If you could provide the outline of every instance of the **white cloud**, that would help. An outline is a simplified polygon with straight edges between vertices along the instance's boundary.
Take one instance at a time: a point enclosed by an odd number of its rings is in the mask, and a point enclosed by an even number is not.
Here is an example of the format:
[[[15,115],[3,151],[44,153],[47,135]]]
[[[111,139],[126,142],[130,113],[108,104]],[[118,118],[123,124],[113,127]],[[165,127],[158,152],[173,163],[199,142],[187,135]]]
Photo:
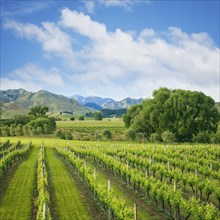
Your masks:
[[[163,86],[170,88],[178,88],[202,91],[219,101],[219,75],[220,69],[219,60],[220,49],[216,47],[207,33],[193,33],[189,34],[176,27],[169,27],[167,31],[159,33],[152,29],[146,28],[140,31],[140,33],[131,34],[131,30],[125,31],[118,29],[112,32],[108,31],[107,27],[102,23],[92,20],[90,16],[66,8],[62,10],[60,20],[57,24],[46,22],[42,23],[41,27],[31,24],[24,24],[12,21],[6,22],[5,27],[16,30],[23,37],[39,42],[42,46],[43,50],[55,55],[59,54],[62,58],[62,60],[69,72],[68,79],[65,83],[65,87],[70,88],[80,88],[80,92],[88,95],[89,92],[95,95],[108,96],[119,99],[129,96],[135,97],[144,96],[142,97],[150,96],[153,90]],[[12,75],[20,82],[27,79],[31,82],[35,77],[39,78],[42,84],[53,86],[53,79],[62,84],[59,78],[62,72],[51,69],[46,71],[26,65],[21,71],[17,70]],[[75,36],[80,41],[79,36],[83,36],[83,46],[77,52],[72,49],[71,42],[75,42]],[[43,73],[41,78],[41,74],[33,76],[28,69],[34,69]],[[54,73],[45,81],[43,81],[43,76],[47,71]],[[73,62],[75,58],[77,61],[77,65]],[[19,76],[23,73],[24,79]],[[57,74],[57,78],[51,77]]]
[[[65,27],[70,28],[82,35],[91,38],[92,40],[96,40],[98,41],[103,40],[106,36],[106,28],[104,24],[97,22],[91,20],[90,16],[86,15],[83,14],[83,13],[75,11],[71,11],[70,9],[67,8],[63,9],[62,12],[60,24]]]
[[[9,73],[7,77],[2,77],[1,82],[2,89],[17,88],[24,88],[31,91],[34,91],[45,88],[59,87],[63,87],[64,83],[60,75],[60,70],[54,67],[49,69],[48,70],[44,69],[38,65],[30,63],[29,63],[24,66],[24,67],[17,69],[13,72]]]
[[[52,52],[55,54],[65,56],[69,56],[73,54],[72,49],[71,40],[69,36],[66,33],[62,32],[56,24],[49,22],[44,22],[42,23],[42,27],[38,27],[37,25],[26,23],[28,24],[21,23],[11,20],[6,20],[4,24],[4,28],[8,29],[12,29],[16,31],[17,34],[21,37],[27,38],[27,39],[31,40],[35,40],[39,42],[42,46],[43,50],[47,52]]]
[[[87,12],[92,14],[94,12],[95,6],[95,2],[91,1],[86,1],[85,3],[85,7],[87,11]]]
[[[152,84],[152,90],[164,85],[173,88],[181,87],[206,91],[209,89],[216,92],[211,95],[218,99],[219,77],[219,49],[213,43],[207,33],[188,34],[176,27],[170,27],[166,33],[164,38],[162,34],[157,35],[153,29],[143,29],[135,39],[130,34],[118,29],[113,32],[108,32],[104,24],[94,21],[88,16],[65,8],[62,12],[61,23],[64,27],[71,28],[73,31],[89,38],[91,42],[86,46],[90,48],[87,52],[86,61],[86,65],[81,73],[77,75],[77,79],[83,81],[88,89],[97,91],[99,87],[109,88],[109,90],[105,90],[106,93],[118,95],[121,90],[118,86],[120,81],[124,89],[132,94],[146,94],[148,84]],[[86,79],[90,79],[88,84]]]

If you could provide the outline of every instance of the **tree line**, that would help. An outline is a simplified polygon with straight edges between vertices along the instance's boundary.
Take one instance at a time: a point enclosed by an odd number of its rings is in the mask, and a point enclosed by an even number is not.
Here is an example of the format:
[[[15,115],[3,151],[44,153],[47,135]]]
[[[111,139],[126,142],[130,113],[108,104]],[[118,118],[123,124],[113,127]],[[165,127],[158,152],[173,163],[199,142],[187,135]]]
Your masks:
[[[21,135],[29,136],[36,135],[49,134],[53,133],[56,128],[56,123],[54,118],[51,118],[47,117],[46,113],[48,112],[49,108],[45,106],[36,106],[31,108],[28,115],[15,115],[13,118],[9,119],[1,119],[0,124],[0,136],[23,136]]]
[[[169,142],[195,142],[206,143],[211,142],[216,143],[220,143],[220,127],[218,128],[220,117],[218,110],[215,105],[215,101],[211,97],[207,96],[201,92],[184,90],[179,89],[173,90],[166,88],[161,88],[154,91],[152,99],[147,99],[139,105],[132,106],[128,111],[128,113],[123,115],[124,122],[127,129],[126,134],[127,138],[134,139],[141,136],[154,142],[160,141]]]

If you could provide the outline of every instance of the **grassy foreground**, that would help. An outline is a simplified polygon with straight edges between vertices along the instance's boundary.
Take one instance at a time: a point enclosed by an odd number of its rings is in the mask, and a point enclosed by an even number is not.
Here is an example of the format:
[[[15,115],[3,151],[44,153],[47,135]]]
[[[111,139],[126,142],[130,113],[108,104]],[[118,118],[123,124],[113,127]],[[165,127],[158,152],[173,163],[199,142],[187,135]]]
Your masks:
[[[84,220],[88,220],[93,219],[91,215],[88,210],[84,200],[80,194],[74,181],[69,174],[67,170],[62,162],[55,154],[51,148],[47,148],[46,153],[46,158],[49,170],[48,169],[51,180],[52,184],[53,184],[52,189],[55,199],[54,203],[55,214],[55,218],[64,220],[65,219]]]
[[[18,166],[13,176],[10,176],[9,183],[4,194],[0,198],[0,220],[28,220],[32,219],[32,211],[34,194],[35,182],[36,164],[37,162],[38,148],[34,147],[29,156],[29,157]]]

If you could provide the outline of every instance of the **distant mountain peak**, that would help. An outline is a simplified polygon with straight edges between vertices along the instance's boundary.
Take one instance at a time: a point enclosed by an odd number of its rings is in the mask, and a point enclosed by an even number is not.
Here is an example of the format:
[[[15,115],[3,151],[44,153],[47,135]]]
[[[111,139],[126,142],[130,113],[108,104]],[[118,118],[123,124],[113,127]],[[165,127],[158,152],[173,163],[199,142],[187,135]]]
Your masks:
[[[145,99],[141,98],[137,99],[133,99],[129,97],[126,98],[120,101],[117,101],[111,98],[104,98],[97,96],[87,96],[85,97],[77,94],[71,97],[81,104],[85,106],[89,103],[90,106],[90,103],[96,104],[104,109],[116,109],[127,108],[135,104],[139,104]]]
[[[0,90],[1,103],[2,109],[2,116],[7,115],[6,117],[9,117],[10,108],[8,107],[13,106],[14,111],[16,109],[17,112],[13,112],[10,114],[24,114],[28,112],[28,109],[34,106],[40,105],[49,107],[49,111],[54,112],[70,112],[84,114],[90,110],[84,106],[83,106],[76,101],[72,99],[70,99],[64,96],[55,94],[47,91],[45,90],[41,90],[37,92],[30,92],[23,90],[8,90],[4,91]]]

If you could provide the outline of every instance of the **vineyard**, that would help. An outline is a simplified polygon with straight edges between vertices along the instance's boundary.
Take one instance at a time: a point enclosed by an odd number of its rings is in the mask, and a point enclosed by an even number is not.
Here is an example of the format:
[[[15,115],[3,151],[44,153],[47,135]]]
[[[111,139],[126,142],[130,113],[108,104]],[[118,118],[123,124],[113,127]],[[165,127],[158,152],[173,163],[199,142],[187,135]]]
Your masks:
[[[120,140],[124,139],[124,135],[125,129],[123,121],[118,119],[111,119],[110,121],[106,120],[100,121],[91,120],[81,121],[57,121],[57,129],[62,131],[63,132],[69,132],[73,135],[73,139],[78,140],[97,140],[97,134],[100,134],[103,130],[107,129],[108,130],[112,133],[114,141],[115,140]]]
[[[165,145],[131,144],[124,142],[113,142],[71,141],[43,138],[21,139],[11,138],[12,139],[2,138],[0,146],[0,219],[74,219],[85,220],[89,219],[148,220],[186,219],[191,220],[215,220],[220,219],[220,150],[219,145]]]

